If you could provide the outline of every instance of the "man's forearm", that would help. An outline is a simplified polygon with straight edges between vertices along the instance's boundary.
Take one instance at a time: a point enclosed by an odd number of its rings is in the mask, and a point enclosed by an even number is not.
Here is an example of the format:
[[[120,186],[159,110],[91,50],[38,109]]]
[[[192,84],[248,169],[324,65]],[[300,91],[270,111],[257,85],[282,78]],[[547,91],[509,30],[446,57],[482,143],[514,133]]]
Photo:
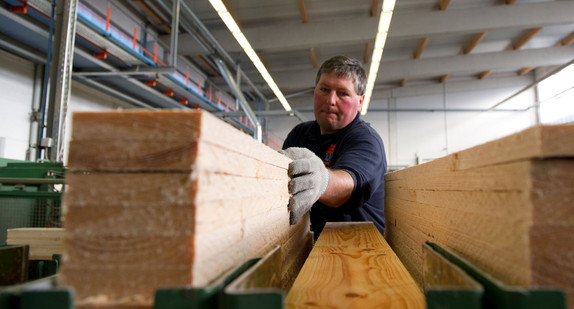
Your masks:
[[[353,191],[354,187],[354,182],[352,176],[347,172],[342,170],[328,169],[329,173],[329,183],[327,188],[325,192],[319,199],[320,202],[327,206],[336,208],[344,204],[350,197]]]

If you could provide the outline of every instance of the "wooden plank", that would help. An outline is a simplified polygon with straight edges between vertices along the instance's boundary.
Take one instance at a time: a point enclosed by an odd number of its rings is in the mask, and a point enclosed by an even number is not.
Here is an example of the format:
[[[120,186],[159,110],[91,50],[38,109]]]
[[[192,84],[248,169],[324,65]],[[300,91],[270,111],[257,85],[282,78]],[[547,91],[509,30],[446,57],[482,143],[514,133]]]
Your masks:
[[[517,187],[509,191],[486,186],[492,182],[478,183],[475,189],[464,184],[466,180],[462,176],[457,186],[466,190],[455,190],[451,187],[433,183],[433,177],[422,179],[415,189],[398,186],[394,181],[388,182],[385,214],[389,227],[389,231],[395,229],[404,230],[409,227],[404,233],[410,235],[417,235],[414,230],[420,231],[421,238],[412,238],[388,239],[393,248],[402,241],[414,243],[410,247],[416,247],[426,240],[435,241],[460,253],[477,265],[512,285],[533,285],[532,277],[537,275],[532,272],[531,257],[534,251],[530,248],[532,241],[528,236],[530,231],[540,225],[572,225],[574,216],[570,202],[574,196],[573,182],[574,160],[534,160],[495,166],[493,169],[510,172],[505,180],[525,178],[521,191]],[[475,174],[462,171],[457,173],[473,179]],[[422,265],[422,255],[418,249],[416,256],[419,261],[414,264]],[[569,262],[572,258],[564,252],[561,258]],[[409,268],[410,272],[419,273],[422,269],[417,265],[416,269]],[[510,169],[509,166],[523,166],[527,168]],[[413,252],[402,254],[400,249],[396,252],[402,257]],[[492,168],[479,168],[474,170],[490,171]],[[518,173],[521,169],[529,173]],[[412,274],[416,278],[422,278],[417,274]]]
[[[297,237],[293,237],[291,238],[281,246],[282,260],[283,261],[281,273],[281,287],[285,294],[289,292],[298,274],[306,261],[313,246],[313,233],[308,233]]]
[[[572,273],[570,265],[574,265],[574,243],[565,231],[571,231],[574,226],[574,210],[571,206],[574,194],[574,126],[569,125],[540,126],[423,164],[385,175],[386,185],[385,214],[387,225],[385,237],[413,276],[420,284],[423,258],[420,247],[424,241],[434,241],[456,252],[506,284],[525,287],[536,286],[560,287],[570,294],[574,291],[574,280],[566,275]],[[563,274],[552,269],[562,269]],[[570,302],[570,307],[574,308],[574,302]]]
[[[531,178],[531,198],[533,205],[533,215],[536,225],[555,225],[570,226],[574,225],[574,207],[571,206],[574,198],[574,161],[571,157],[570,159],[558,159],[538,161],[532,168],[532,174],[536,176]]]
[[[151,145],[159,143],[179,143],[188,147],[199,141],[205,141],[216,145],[222,148],[239,153],[245,156],[254,158],[263,163],[283,168],[287,166],[290,161],[287,157],[281,155],[261,143],[254,142],[253,138],[218,119],[209,113],[199,110],[159,110],[155,111],[145,110],[128,110],[130,111],[90,112],[78,112],[73,114],[73,120],[72,142],[70,146],[70,156],[68,164],[70,169],[84,169],[84,164],[81,157],[73,156],[73,152],[80,151],[83,149],[73,148],[75,141],[93,142],[94,144],[113,143],[113,141],[138,142]],[[155,170],[152,165],[150,170]]]
[[[23,245],[16,246],[0,246],[0,287],[10,286],[23,283],[27,281],[29,276],[28,274],[29,246]]]
[[[480,216],[463,212],[459,212],[423,204],[390,200],[391,208],[388,212],[389,229],[397,229],[411,238],[400,238],[398,242],[409,242],[411,247],[415,249],[416,270],[408,269],[413,273],[413,277],[422,278],[423,255],[421,246],[424,241],[434,241],[450,248],[467,256],[469,260],[487,271],[505,278],[507,282],[514,284],[528,281],[531,275],[529,268],[529,244],[527,234],[531,225],[526,221],[517,218],[510,220],[492,215],[484,215]],[[401,257],[414,252],[403,253],[395,248],[396,253]],[[396,242],[389,239],[389,243],[394,249]]]
[[[29,245],[29,260],[51,260],[54,254],[62,254],[63,251],[62,240],[65,231],[61,228],[15,228],[7,230],[7,239],[6,241],[7,245]]]
[[[574,250],[572,247],[574,243],[574,226],[570,225],[534,225],[529,234],[531,243],[532,261],[532,286],[561,287],[567,295],[569,308],[574,308]]]
[[[532,127],[521,132],[458,152],[414,167],[385,174],[385,180],[391,180],[405,178],[413,179],[422,173],[429,174],[470,169],[532,159],[538,159],[568,157],[574,157],[574,125],[541,126]]]
[[[189,144],[185,141],[151,142],[115,140],[102,142],[90,141],[71,141],[69,161],[74,170],[135,172],[150,171],[188,171],[200,169],[205,171],[249,177],[256,177],[272,179],[282,179],[286,165],[272,165],[255,158],[222,147],[206,141],[196,142]],[[277,164],[284,163],[284,156],[276,155],[280,159]],[[243,162],[238,166],[236,162]]]
[[[560,125],[536,126],[515,134],[480,145],[457,153],[457,169],[469,169],[482,166],[486,166],[528,159],[541,158],[571,157],[574,156],[574,124]]]
[[[447,157],[435,160],[437,164],[428,164],[428,163],[403,170],[399,173],[395,172],[385,175],[385,180],[389,185],[396,186],[403,188],[425,190],[456,191],[483,191],[487,190],[498,191],[521,191],[528,187],[531,164],[527,161],[520,161],[504,164],[483,167],[465,170],[461,170],[449,167],[456,163],[456,156],[452,155]]]
[[[289,159],[218,119],[203,111],[135,111],[74,114],[67,189],[64,197],[66,230],[64,260],[60,274],[60,284],[75,286],[79,304],[84,307],[106,307],[124,305],[151,308],[155,289],[162,287],[204,287],[246,260],[263,255],[276,245],[289,244],[281,254],[290,267],[284,278],[289,277],[304,252],[290,242],[302,240],[309,232],[309,218],[294,226],[289,226],[287,175]]]
[[[286,299],[286,308],[296,308],[308,306],[348,308],[362,308],[366,307],[389,308],[425,308],[424,297],[414,281],[382,236],[371,222],[350,223],[330,222],[326,226],[310,254]]]
[[[188,205],[198,201],[202,203],[230,199],[240,199],[257,196],[265,196],[279,192],[288,194],[285,187],[288,182],[288,178],[278,180],[209,173],[198,173],[193,175],[182,173],[102,173],[76,174],[70,173],[67,178],[72,184],[64,197],[66,203],[78,206],[94,206],[119,205],[138,207],[142,205]],[[196,187],[202,187],[200,191],[195,190]],[[116,188],[122,188],[122,190],[113,190]],[[152,191],[149,187],[154,186]]]
[[[65,267],[65,276],[60,276],[59,286],[66,286],[71,285],[70,278],[78,278],[73,281],[76,294],[75,305],[79,308],[120,308],[133,306],[135,308],[149,308],[151,300],[149,296],[154,294],[157,287],[172,287],[179,286],[181,282],[191,282],[191,273],[188,267],[181,265],[174,265],[169,268],[156,266],[143,269],[139,267],[121,267],[111,264],[106,267],[90,267],[90,263],[72,264],[64,262],[61,267]],[[90,297],[81,297],[88,294]]]
[[[115,233],[119,230],[123,232],[140,230],[142,226],[162,230],[179,229],[183,219],[193,222],[195,232],[208,231],[277,208],[284,207],[288,203],[287,178],[281,181],[219,174],[206,174],[192,182],[188,174],[178,173],[93,173],[91,174],[68,174],[68,182],[74,183],[69,189],[64,198],[67,205],[65,212],[66,227],[74,233],[84,233],[95,230],[100,230],[104,233]],[[158,190],[150,190],[150,186],[155,186]],[[122,188],[118,193],[116,187]],[[102,216],[103,211],[106,215]]]

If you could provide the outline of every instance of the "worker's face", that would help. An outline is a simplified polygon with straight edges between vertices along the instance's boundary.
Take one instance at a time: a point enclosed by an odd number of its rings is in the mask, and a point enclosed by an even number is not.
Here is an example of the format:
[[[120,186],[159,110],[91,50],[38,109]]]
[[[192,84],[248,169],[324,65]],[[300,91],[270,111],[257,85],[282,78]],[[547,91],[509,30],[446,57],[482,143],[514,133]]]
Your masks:
[[[351,78],[345,76],[339,77],[334,73],[322,74],[314,90],[314,109],[315,117],[321,128],[321,134],[329,134],[334,133],[345,127],[353,121],[357,114],[361,110],[364,97],[364,95],[358,96],[355,90],[355,86]]]

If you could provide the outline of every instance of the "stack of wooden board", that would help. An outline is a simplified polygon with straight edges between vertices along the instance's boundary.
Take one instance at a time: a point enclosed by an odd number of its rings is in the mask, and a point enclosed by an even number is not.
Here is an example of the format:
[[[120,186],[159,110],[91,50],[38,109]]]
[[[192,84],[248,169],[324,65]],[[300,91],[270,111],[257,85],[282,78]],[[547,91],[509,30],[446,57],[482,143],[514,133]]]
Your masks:
[[[290,160],[208,113],[200,111],[135,111],[74,114],[72,140],[70,144],[64,224],[65,230],[63,266],[61,270],[61,285],[76,287],[77,303],[88,306],[94,304],[151,306],[155,290],[160,287],[188,286],[199,287],[205,286],[229,270],[254,257],[263,255],[276,245],[282,245],[285,283],[290,283],[305,257],[300,258],[301,247],[292,244],[303,240],[309,233],[307,216],[298,224],[290,227],[287,205],[289,199],[287,170]]]
[[[509,285],[559,287],[566,291],[569,297],[569,308],[574,307],[574,125],[540,126],[423,164],[387,174],[385,214],[387,224],[385,237],[417,281],[422,284],[423,262],[422,245],[425,240],[436,242],[460,254],[478,266]]]
[[[15,228],[7,230],[7,237],[6,241],[7,245],[29,245],[29,259],[34,260],[51,260],[54,254],[62,254],[62,244],[63,228]]]
[[[425,308],[425,299],[418,286],[372,222],[328,222],[317,241],[286,299],[286,308]]]

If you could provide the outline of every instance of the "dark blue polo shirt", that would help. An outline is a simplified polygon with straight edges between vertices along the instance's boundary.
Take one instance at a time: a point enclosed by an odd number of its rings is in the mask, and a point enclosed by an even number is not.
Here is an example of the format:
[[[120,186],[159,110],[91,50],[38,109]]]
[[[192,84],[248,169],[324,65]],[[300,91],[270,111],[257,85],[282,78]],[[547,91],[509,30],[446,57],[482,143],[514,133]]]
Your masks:
[[[353,178],[355,186],[351,197],[345,204],[338,208],[331,208],[319,202],[315,203],[311,210],[311,229],[317,238],[327,222],[356,221],[372,221],[380,232],[384,235],[385,222],[384,217],[384,175],[386,173],[387,165],[383,142],[377,132],[358,115],[348,126],[333,134],[321,135],[319,125],[315,120],[299,124],[288,135],[283,145],[283,149],[291,147],[304,147],[309,149],[322,159],[327,167],[347,171]]]

